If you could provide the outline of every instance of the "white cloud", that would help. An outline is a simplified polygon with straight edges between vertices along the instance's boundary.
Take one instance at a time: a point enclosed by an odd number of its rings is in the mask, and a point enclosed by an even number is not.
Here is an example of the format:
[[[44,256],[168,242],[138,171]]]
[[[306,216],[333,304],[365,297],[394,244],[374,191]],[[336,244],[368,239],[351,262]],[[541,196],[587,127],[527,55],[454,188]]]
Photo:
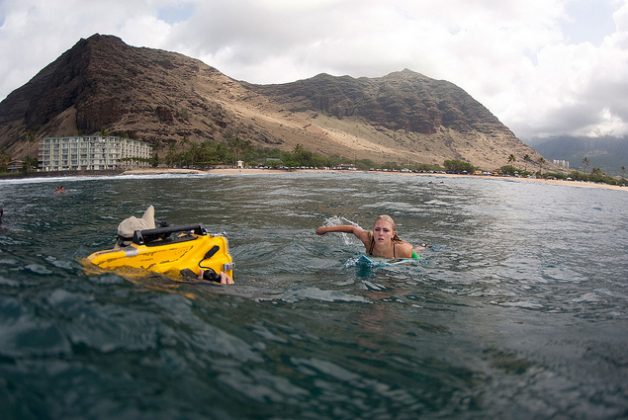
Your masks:
[[[0,64],[0,97],[4,98],[8,94],[25,83],[44,67],[77,42],[96,33],[115,34],[124,38],[127,43],[138,45],[151,44],[167,35],[167,27],[158,25],[153,16],[153,2],[142,2],[115,0],[105,2],[97,1],[65,0],[5,0],[0,5],[0,23],[0,54],[3,58]]]
[[[384,2],[377,0],[116,0],[112,1],[46,0],[6,0],[0,4],[0,98],[19,86],[80,39],[97,32],[120,36],[127,44],[172,50],[198,58],[234,78],[256,83],[289,82],[323,73],[373,77],[408,68],[434,78],[448,80],[460,86],[485,105],[520,137],[562,134],[628,134],[628,103],[622,99],[628,91],[628,1],[606,0],[601,10],[613,10],[612,20],[601,12],[595,21],[598,26],[593,31],[586,28],[586,12],[596,0],[478,0],[471,2],[464,0],[396,0]],[[573,42],[588,36],[592,42]],[[616,26],[603,27],[608,20]],[[581,26],[582,33],[574,33]]]

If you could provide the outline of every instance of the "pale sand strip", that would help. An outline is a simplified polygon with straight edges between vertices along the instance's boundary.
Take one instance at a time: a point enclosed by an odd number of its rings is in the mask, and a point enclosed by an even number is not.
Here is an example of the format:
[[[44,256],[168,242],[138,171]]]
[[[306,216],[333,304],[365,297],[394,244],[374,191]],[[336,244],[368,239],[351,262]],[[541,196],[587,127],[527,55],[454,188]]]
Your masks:
[[[270,174],[284,174],[288,173],[292,174],[305,173],[347,173],[346,171],[332,170],[327,170],[299,169],[291,171],[266,169],[246,169],[226,168],[206,170],[159,168],[145,168],[125,171],[122,175],[181,174],[206,174],[229,175],[247,175]],[[552,185],[615,190],[628,191],[628,187],[624,187],[613,185],[599,183],[559,180],[555,180],[528,178],[489,176],[466,175],[444,174],[414,173],[390,172],[378,172],[370,172],[372,173],[384,175],[420,176],[441,177],[471,177],[481,179],[497,179],[515,182],[537,183],[541,184]]]

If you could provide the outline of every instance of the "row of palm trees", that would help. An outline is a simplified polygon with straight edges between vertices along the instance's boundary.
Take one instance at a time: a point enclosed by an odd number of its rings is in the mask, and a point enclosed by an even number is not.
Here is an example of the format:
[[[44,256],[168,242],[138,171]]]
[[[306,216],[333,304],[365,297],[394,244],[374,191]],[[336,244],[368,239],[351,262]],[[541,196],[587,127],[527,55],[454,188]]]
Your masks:
[[[540,157],[536,162],[531,158],[529,154],[525,154],[523,157],[524,165],[528,163],[539,166],[539,170],[541,173],[546,162],[544,158]],[[508,163],[511,164],[515,162],[516,158],[514,154],[510,154],[508,157]],[[527,171],[527,166],[523,168]]]
[[[591,163],[589,159],[585,156],[582,160],[582,165],[585,171],[586,173]],[[626,174],[626,168],[623,164],[620,168],[622,178],[625,178]],[[594,168],[593,167],[592,172],[597,171],[599,172],[601,170],[598,168]]]
[[[544,166],[546,162],[544,158],[540,157],[536,162],[531,158],[529,154],[525,154],[523,157],[523,161],[534,165],[538,165],[541,174]],[[588,157],[584,157],[582,160],[582,166],[585,173],[589,172],[589,168],[591,163]],[[507,159],[509,164],[513,163],[517,160],[514,154],[510,154]],[[621,172],[621,177],[625,180],[626,172],[626,168],[623,164],[620,168]],[[602,173],[602,171],[598,168],[593,168],[590,173]],[[527,168],[524,168],[527,172]]]

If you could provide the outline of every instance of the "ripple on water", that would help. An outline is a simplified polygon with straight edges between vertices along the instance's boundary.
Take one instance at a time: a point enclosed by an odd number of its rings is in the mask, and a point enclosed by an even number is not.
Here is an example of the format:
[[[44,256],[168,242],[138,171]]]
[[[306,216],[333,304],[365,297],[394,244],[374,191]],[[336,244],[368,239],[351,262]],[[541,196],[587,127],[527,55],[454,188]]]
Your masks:
[[[22,306],[16,298],[2,298],[0,302],[0,355],[17,358],[37,356],[66,354],[70,353],[70,343],[53,320],[43,319]]]
[[[311,300],[325,302],[365,303],[369,303],[369,300],[363,297],[350,294],[336,290],[324,290],[314,287],[304,287],[306,288],[290,289],[284,292],[281,297],[281,300],[287,303],[294,303],[306,300]]]

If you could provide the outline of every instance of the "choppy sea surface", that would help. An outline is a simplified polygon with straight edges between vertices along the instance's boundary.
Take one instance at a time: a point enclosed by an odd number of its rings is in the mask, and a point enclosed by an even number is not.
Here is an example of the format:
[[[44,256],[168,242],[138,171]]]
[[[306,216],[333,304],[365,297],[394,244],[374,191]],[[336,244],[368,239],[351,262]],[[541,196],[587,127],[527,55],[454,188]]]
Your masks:
[[[230,418],[627,418],[628,409],[628,193],[620,191],[518,183],[500,180],[354,173],[332,174],[153,176],[0,180],[0,202],[5,214],[0,230],[0,411],[4,419],[131,418],[161,419]],[[112,247],[117,223],[131,215],[139,216],[150,203],[155,206],[157,219],[176,224],[204,223],[213,232],[227,232],[236,266],[234,287],[182,284],[154,275],[135,283],[114,274],[87,275],[79,261],[94,251]],[[325,223],[356,222],[367,229],[381,212],[395,217],[403,240],[431,244],[418,264],[366,270],[352,263],[364,249],[354,238],[341,234],[315,235],[314,228]],[[66,187],[63,194],[52,193],[59,183]]]

